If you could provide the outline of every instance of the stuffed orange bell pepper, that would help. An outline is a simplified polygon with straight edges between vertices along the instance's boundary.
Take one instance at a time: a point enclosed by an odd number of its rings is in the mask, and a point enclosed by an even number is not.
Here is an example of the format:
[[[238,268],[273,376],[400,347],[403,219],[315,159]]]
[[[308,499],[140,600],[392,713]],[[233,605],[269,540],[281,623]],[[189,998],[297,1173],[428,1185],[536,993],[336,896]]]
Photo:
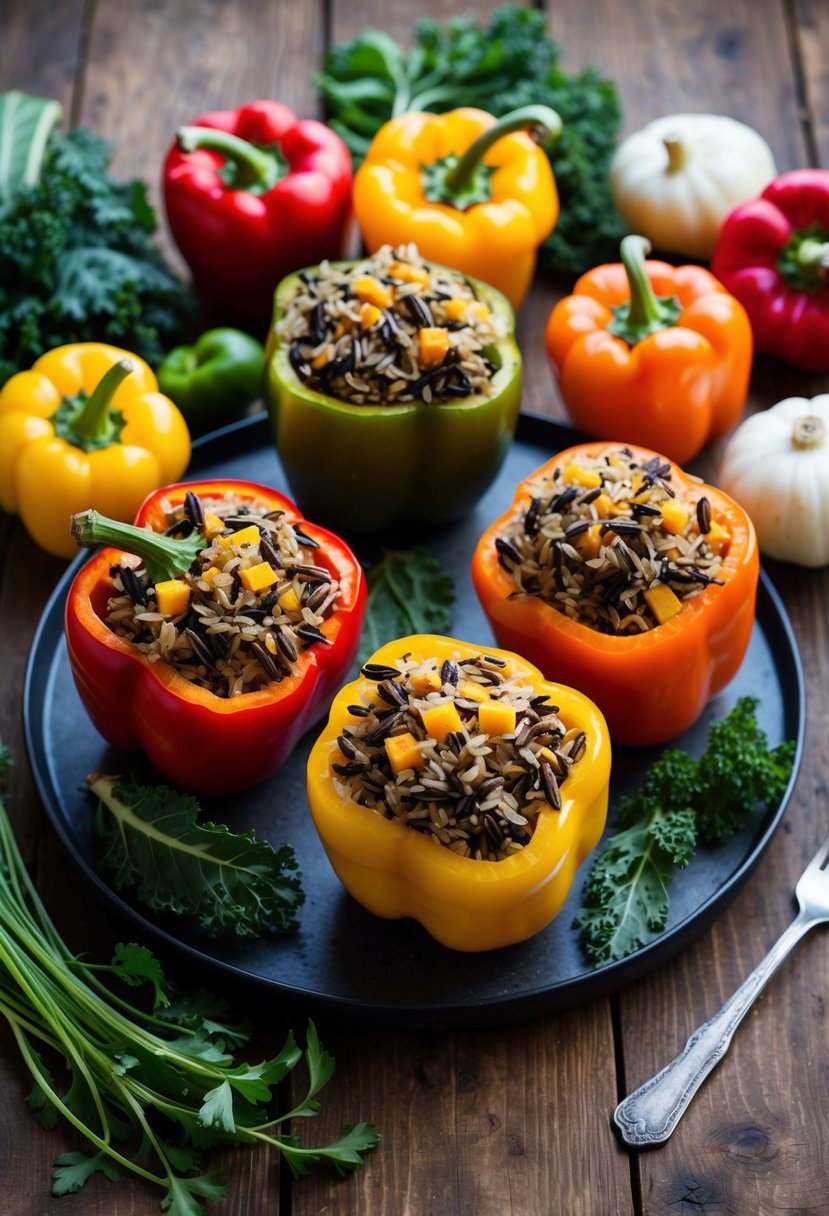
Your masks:
[[[477,277],[502,291],[516,310],[524,298],[534,272],[538,247],[552,231],[558,216],[558,197],[549,159],[533,139],[543,141],[560,133],[560,117],[547,106],[527,106],[497,119],[475,108],[462,108],[442,115],[410,111],[388,121],[375,136],[354,180],[354,212],[367,247],[372,253],[384,245],[416,244],[423,257]]]
[[[326,727],[312,749],[307,766],[307,791],[313,820],[333,868],[349,893],[371,912],[389,919],[413,917],[442,944],[461,951],[483,951],[519,942],[537,933],[561,911],[577,868],[601,836],[606,817],[611,756],[606,726],[599,710],[581,692],[545,681],[540,672],[517,655],[440,636],[414,635],[383,646],[335,698]]]
[[[556,372],[560,391],[570,417],[579,429],[598,438],[633,442],[649,447],[682,464],[692,459],[706,444],[722,437],[737,422],[746,401],[753,354],[752,330],[745,309],[706,269],[692,265],[676,267],[660,261],[644,261],[651,247],[645,238],[633,235],[623,238],[620,263],[599,266],[579,278],[572,293],[553,307],[545,331],[545,346]]]
[[[71,514],[94,505],[102,512],[124,521],[131,519],[147,494],[184,473],[190,458],[190,435],[183,417],[171,400],[159,392],[155,375],[143,359],[110,345],[89,342],[56,347],[38,358],[31,369],[13,375],[0,390],[0,507],[20,516],[32,538],[48,552],[68,559],[77,552],[68,526]]]
[[[742,664],[752,631],[760,563],[755,531],[747,514],[721,491],[692,478],[651,450],[589,442],[559,454],[518,485],[513,505],[484,532],[473,555],[472,581],[499,644],[521,653],[551,678],[576,686],[593,699],[605,715],[614,743],[652,746],[673,739],[694,724],[710,697],[726,686]]]

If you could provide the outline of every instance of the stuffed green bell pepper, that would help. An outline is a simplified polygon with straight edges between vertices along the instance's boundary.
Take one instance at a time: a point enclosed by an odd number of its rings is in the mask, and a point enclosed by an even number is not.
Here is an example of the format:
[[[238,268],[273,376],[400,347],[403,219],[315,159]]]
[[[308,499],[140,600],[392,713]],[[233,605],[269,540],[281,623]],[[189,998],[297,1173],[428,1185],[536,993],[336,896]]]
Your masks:
[[[265,393],[279,456],[292,493],[302,509],[317,519],[335,521],[341,531],[374,532],[402,519],[439,523],[458,519],[470,511],[496,478],[513,437],[520,407],[521,359],[514,335],[514,315],[508,300],[491,286],[450,269],[423,261],[412,245],[394,250],[387,246],[361,261],[321,264],[285,278],[276,290],[274,315],[266,347]]]

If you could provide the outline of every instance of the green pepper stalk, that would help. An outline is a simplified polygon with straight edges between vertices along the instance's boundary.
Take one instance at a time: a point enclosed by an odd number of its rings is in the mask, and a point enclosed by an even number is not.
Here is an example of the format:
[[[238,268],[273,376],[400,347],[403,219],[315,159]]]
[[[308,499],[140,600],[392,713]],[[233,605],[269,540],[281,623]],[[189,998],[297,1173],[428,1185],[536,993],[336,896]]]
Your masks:
[[[561,117],[551,107],[543,105],[527,105],[506,114],[474,141],[461,157],[453,154],[421,168],[425,197],[434,202],[439,202],[464,210],[473,205],[486,202],[491,198],[490,179],[495,170],[493,166],[483,164],[483,158],[492,146],[506,135],[519,131],[527,131],[537,143],[542,144],[558,137],[562,128]]]
[[[230,132],[210,127],[186,126],[178,130],[176,138],[179,148],[188,153],[201,149],[218,152],[224,157],[224,164],[219,174],[228,189],[245,190],[253,194],[264,194],[271,190],[288,171],[288,166],[273,144],[265,150]]]
[[[71,516],[71,532],[80,547],[93,547],[101,544],[112,545],[137,556],[143,560],[149,579],[153,584],[178,577],[189,569],[208,542],[198,530],[185,537],[173,537],[115,520],[90,509]]]
[[[621,257],[627,276],[630,288],[630,301],[614,307],[614,320],[607,326],[609,332],[625,341],[632,346],[652,334],[676,325],[681,313],[681,305],[676,297],[658,297],[654,291],[645,269],[645,258],[651,250],[651,243],[645,238],[634,233],[623,238],[620,248]]]
[[[65,398],[52,418],[55,434],[85,452],[106,448],[118,442],[126,421],[121,411],[112,408],[112,399],[121,382],[135,370],[136,365],[131,359],[125,358],[113,364],[103,376],[91,394],[87,396],[83,391],[73,396]]]

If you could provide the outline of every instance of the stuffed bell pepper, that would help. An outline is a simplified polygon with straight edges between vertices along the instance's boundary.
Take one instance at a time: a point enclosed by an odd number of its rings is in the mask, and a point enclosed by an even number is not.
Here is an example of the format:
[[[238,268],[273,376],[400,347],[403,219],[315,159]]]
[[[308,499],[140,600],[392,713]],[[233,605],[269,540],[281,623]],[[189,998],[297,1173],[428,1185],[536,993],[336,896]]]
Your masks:
[[[745,404],[751,371],[753,348],[751,327],[745,309],[705,268],[693,265],[677,266],[644,258],[651,246],[645,238],[629,234],[621,243],[621,262],[598,266],[580,277],[571,293],[552,309],[545,331],[545,346],[556,373],[559,389],[573,424],[582,431],[597,438],[630,442],[653,448],[681,465],[692,459],[705,445],[723,437],[737,422]]]
[[[294,498],[305,513],[346,531],[377,532],[400,518],[439,523],[460,518],[474,506],[498,474],[514,434],[520,406],[521,360],[514,336],[514,316],[507,300],[487,285],[424,261],[413,246],[393,250],[386,246],[372,257],[355,262],[323,264],[287,278],[279,286],[267,349],[266,392],[278,453]]]
[[[746,513],[721,491],[683,473],[677,466],[646,449],[592,442],[563,451],[518,486],[512,507],[485,531],[475,551],[472,568],[473,583],[499,644],[523,654],[549,677],[576,686],[593,699],[605,715],[614,744],[651,745],[674,739],[694,723],[710,697],[725,687],[740,667],[752,633],[760,561],[754,529]]]
[[[611,755],[606,725],[599,710],[581,692],[545,681],[540,672],[516,655],[440,636],[416,635],[394,641],[378,650],[334,700],[328,723],[312,750],[307,767],[308,798],[314,822],[334,870],[350,894],[371,912],[389,919],[413,917],[442,944],[460,951],[484,951],[523,941],[541,930],[561,911],[577,868],[600,838],[606,818]]]
[[[64,613],[68,653],[78,692],[96,728],[114,748],[144,751],[157,770],[174,785],[201,794],[222,794],[250,787],[268,777],[287,759],[303,732],[322,716],[353,661],[360,635],[366,594],[363,573],[351,551],[336,536],[302,520],[291,501],[274,490],[245,481],[212,481],[169,486],[151,495],[139,509],[135,526],[119,524],[88,510],[73,517],[73,530],[79,545],[107,544],[76,574]]]

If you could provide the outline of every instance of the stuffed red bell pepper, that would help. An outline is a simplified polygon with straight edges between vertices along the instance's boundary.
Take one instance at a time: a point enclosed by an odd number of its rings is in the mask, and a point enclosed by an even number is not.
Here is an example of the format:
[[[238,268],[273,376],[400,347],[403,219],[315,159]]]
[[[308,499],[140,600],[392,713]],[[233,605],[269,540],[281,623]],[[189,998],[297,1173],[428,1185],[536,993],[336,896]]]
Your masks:
[[[255,100],[234,110],[208,111],[180,130],[164,161],[163,196],[170,231],[191,271],[198,294],[225,319],[268,320],[275,286],[285,275],[308,264],[342,256],[351,210],[352,167],[348,148],[336,133],[317,120],[299,119],[289,108],[275,101]]]
[[[72,528],[80,545],[107,544],[76,574],[66,603],[65,624],[69,657],[78,692],[96,728],[114,748],[143,751],[163,776],[180,787],[200,794],[221,794],[250,787],[270,776],[289,756],[302,734],[322,716],[351,667],[360,637],[366,597],[365,580],[357,559],[338,537],[301,519],[292,501],[273,490],[244,480],[177,484],[150,495],[139,510],[135,526],[120,524],[90,511],[74,516]]]
[[[757,350],[777,356],[793,366],[810,371],[829,371],[829,169],[802,169],[785,173],[769,184],[760,197],[737,207],[725,220],[711,264],[712,272],[744,306],[750,318]]]

